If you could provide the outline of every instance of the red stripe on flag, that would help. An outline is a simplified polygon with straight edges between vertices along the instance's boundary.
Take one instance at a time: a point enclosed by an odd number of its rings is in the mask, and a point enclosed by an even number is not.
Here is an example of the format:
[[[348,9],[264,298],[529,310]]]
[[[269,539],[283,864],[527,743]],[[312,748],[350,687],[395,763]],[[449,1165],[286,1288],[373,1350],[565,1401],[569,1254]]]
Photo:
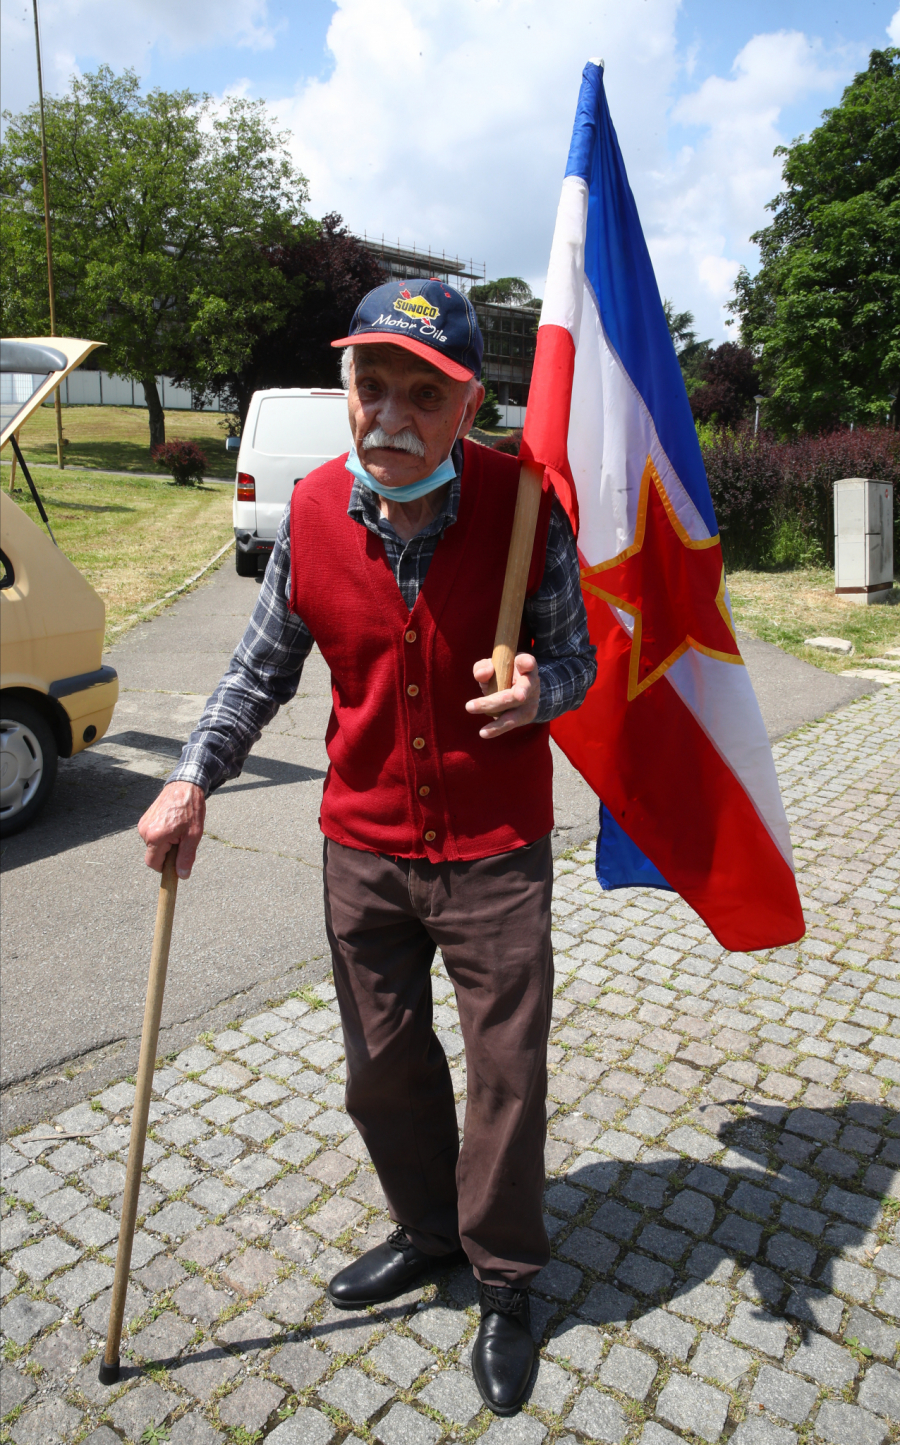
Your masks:
[[[551,726],[552,736],[627,833],[673,887],[694,908],[723,946],[731,950],[763,949],[795,942],[804,935],[805,926],[794,876],[740,782],[664,676],[629,703],[627,695],[631,640],[605,601],[585,593],[590,635],[598,651],[598,677],[581,709],[558,718]]]
[[[553,324],[539,326],[522,443],[519,455],[521,460],[542,465],[550,474],[550,480],[569,518],[575,537],[578,532],[578,499],[568,460],[567,445],[571,397],[575,358],[575,346],[571,335],[566,328]]]

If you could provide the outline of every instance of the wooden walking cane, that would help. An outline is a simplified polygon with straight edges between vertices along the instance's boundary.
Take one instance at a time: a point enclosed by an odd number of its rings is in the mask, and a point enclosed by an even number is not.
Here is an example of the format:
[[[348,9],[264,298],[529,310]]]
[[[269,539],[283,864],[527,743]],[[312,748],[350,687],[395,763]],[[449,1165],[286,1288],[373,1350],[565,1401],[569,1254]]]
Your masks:
[[[120,1372],[119,1355],[127,1288],[134,1237],[150,1103],[178,881],[176,870],[177,845],[173,845],[166,856],[161,878],[148,981],[128,1159],[106,1347],[99,1371],[99,1381],[106,1385],[116,1383]]]
[[[530,463],[523,463],[520,472],[515,513],[493,652],[494,677],[487,690],[492,693],[510,688],[521,624],[542,491],[543,468]]]

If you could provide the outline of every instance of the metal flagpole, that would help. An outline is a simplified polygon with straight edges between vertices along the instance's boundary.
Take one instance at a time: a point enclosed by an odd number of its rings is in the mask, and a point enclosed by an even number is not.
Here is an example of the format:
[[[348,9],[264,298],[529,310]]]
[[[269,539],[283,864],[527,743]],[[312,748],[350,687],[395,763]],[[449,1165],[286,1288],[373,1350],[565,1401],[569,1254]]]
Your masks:
[[[40,116],[41,152],[45,232],[47,257],[50,322],[50,335],[57,336],[50,220],[49,192],[44,103],[42,79],[41,49],[38,10],[38,0],[33,0]],[[65,469],[60,392],[58,386],[54,392],[57,438],[58,468]]]

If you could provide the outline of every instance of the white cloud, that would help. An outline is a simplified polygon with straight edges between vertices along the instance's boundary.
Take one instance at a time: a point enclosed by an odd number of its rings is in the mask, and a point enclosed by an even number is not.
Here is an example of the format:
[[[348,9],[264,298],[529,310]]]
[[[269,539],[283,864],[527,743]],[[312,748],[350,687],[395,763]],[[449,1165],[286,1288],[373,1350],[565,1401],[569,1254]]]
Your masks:
[[[900,46],[900,8],[898,8],[887,27],[887,33],[893,45]]]
[[[64,93],[71,76],[79,71],[75,55],[93,55],[117,69],[133,67],[142,73],[152,48],[159,46],[163,53],[179,56],[218,44],[257,50],[273,47],[277,35],[267,19],[267,0],[157,0],[42,0],[40,11],[45,93]],[[3,107],[15,112],[28,107],[37,96],[32,0],[5,0],[0,25],[0,43],[3,55]]]

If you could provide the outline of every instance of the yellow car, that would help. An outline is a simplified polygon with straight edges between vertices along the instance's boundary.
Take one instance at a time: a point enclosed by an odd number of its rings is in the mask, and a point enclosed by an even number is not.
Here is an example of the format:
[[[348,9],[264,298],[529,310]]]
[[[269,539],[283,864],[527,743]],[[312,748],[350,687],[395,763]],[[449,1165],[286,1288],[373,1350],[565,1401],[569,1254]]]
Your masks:
[[[106,604],[45,532],[4,491],[0,493],[0,833],[7,837],[28,825],[48,799],[56,777],[58,757],[69,758],[104,736],[118,696],[118,679],[114,668],[102,664]],[[94,344],[65,338],[44,338],[0,343],[0,402],[3,424],[1,445],[6,443],[68,370],[79,363]],[[26,467],[25,480],[33,487]]]

